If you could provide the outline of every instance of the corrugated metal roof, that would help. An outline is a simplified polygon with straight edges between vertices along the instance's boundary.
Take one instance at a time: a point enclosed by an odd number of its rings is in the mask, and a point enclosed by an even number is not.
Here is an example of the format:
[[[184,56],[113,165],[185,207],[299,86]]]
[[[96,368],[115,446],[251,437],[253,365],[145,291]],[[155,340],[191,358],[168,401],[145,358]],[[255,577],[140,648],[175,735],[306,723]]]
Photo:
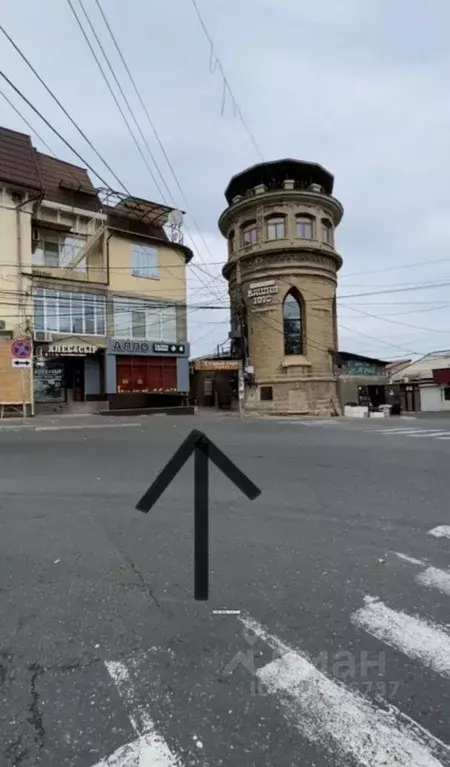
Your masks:
[[[34,150],[42,181],[45,199],[51,201],[88,210],[97,211],[100,207],[100,202],[95,189],[85,169]]]

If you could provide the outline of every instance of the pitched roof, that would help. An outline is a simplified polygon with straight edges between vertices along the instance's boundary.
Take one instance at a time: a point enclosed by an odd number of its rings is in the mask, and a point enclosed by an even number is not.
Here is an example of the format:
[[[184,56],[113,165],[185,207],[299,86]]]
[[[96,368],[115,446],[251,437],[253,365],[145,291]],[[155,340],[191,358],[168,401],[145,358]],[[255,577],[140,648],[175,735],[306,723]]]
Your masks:
[[[41,191],[42,187],[38,169],[30,136],[1,127],[0,128],[0,180],[9,184],[35,191]]]
[[[38,165],[44,191],[44,196],[46,200],[90,210],[99,210],[100,204],[97,193],[85,169],[34,150],[36,161]]]

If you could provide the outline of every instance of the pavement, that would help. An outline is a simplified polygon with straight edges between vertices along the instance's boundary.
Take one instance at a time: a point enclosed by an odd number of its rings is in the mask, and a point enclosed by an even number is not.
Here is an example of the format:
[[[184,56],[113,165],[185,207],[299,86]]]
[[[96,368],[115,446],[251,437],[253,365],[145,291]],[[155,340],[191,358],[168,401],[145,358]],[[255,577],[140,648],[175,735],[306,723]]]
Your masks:
[[[450,764],[450,524],[448,511],[450,448],[450,426],[448,419],[300,420],[244,420],[203,414],[196,416],[117,419],[57,420],[42,429],[0,429],[0,767],[278,767],[387,767],[433,767]],[[263,491],[251,502],[213,466],[210,471],[210,600],[204,603],[193,599],[193,462],[185,466],[148,515],[135,510],[136,503],[192,428],[202,429]]]

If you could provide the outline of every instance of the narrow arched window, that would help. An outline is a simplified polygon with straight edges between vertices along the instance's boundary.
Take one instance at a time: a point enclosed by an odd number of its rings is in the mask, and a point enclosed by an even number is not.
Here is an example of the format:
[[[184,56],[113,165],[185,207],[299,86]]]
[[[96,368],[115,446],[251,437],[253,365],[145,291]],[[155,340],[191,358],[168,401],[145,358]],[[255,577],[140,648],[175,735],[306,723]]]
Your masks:
[[[284,216],[273,216],[266,219],[267,239],[272,240],[285,238],[285,220]]]
[[[296,225],[297,237],[309,239],[314,239],[314,219],[310,216],[303,215],[301,216],[297,216],[296,221]]]
[[[283,304],[283,320],[284,342],[284,355],[300,355],[304,353],[303,344],[303,330],[302,301],[299,292],[293,287],[285,297]]]
[[[321,222],[322,232],[322,241],[330,245],[333,245],[333,229],[332,225],[329,220],[323,218]]]
[[[257,230],[256,221],[251,221],[244,225],[242,229],[243,239],[244,245],[250,245],[258,243],[258,234]]]
[[[234,253],[235,249],[235,233],[232,229],[229,234],[228,242],[229,246],[229,253],[230,255]]]

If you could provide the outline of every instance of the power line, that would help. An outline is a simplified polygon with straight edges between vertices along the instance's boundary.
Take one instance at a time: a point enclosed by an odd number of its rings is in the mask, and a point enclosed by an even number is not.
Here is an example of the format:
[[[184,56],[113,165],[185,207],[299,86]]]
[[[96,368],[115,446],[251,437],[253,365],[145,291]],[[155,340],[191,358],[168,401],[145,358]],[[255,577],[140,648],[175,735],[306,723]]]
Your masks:
[[[233,115],[238,116],[244,128],[247,133],[260,160],[264,163],[264,158],[253,134],[244,118],[242,111],[234,95],[227,78],[221,61],[215,52],[214,43],[198,7],[196,0],[191,1],[204,33],[210,45],[210,71],[212,75],[218,67],[223,80],[223,90],[221,114],[223,117],[227,92],[231,99],[233,110]]]
[[[9,105],[19,117],[20,117],[30,130],[41,142],[52,155],[53,151],[45,141],[20,111],[6,95],[4,91],[0,90],[0,94]],[[7,208],[7,206],[0,206],[3,208]]]
[[[1,24],[0,30],[8,40],[52,98],[64,113],[71,123],[85,140],[96,155],[124,190],[129,193],[124,185],[103,157],[99,154],[94,145],[65,108],[61,102],[51,90],[12,38],[7,32]],[[93,173],[100,179],[105,186],[109,186],[103,179],[90,168]],[[75,153],[81,159],[80,155]]]

